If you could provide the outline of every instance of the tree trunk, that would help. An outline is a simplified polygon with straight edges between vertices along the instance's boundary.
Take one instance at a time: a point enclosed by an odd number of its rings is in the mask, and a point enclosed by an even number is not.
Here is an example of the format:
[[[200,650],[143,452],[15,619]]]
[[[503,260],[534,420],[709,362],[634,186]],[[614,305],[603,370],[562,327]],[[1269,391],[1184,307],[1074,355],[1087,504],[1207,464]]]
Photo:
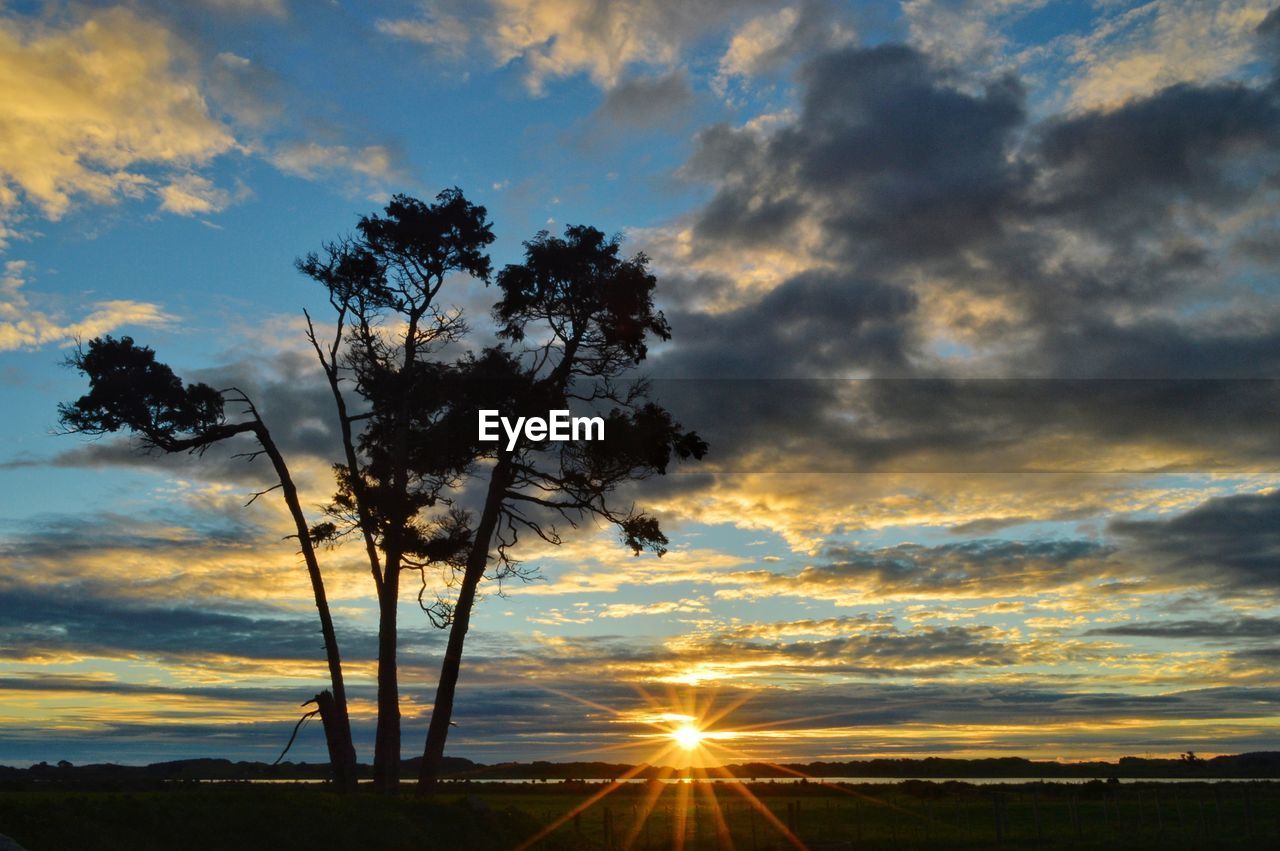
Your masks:
[[[397,665],[397,617],[399,577],[398,556],[389,552],[384,562],[386,567],[379,590],[379,640],[377,670],[378,698],[377,728],[374,759],[374,784],[381,791],[393,792],[398,788],[401,739]]]
[[[477,587],[486,570],[491,540],[496,528],[508,481],[508,459],[504,456],[495,465],[489,485],[484,507],[468,557],[467,565],[454,609],[450,632],[430,721],[418,783],[418,794],[431,794],[434,790],[443,757],[445,744],[449,729],[463,649]]]
[[[350,792],[356,788],[357,781],[354,751],[351,744],[349,724],[345,715],[339,711],[331,690],[324,690],[315,696],[325,735],[335,787],[341,792]]]
[[[333,707],[329,718],[324,718],[326,737],[329,743],[333,774],[340,790],[349,791],[355,787],[356,771],[356,756],[350,726],[340,654],[323,580],[296,489],[285,461],[266,428],[259,419],[255,434],[277,473],[286,504],[294,520],[298,538],[311,583],[320,621],[331,682]]]
[[[384,553],[382,577],[379,587],[378,717],[375,749],[374,778],[376,787],[385,792],[395,792],[399,785],[401,734],[397,665],[397,616],[401,560],[404,553],[401,534],[411,518],[407,497],[409,482],[408,460],[410,415],[407,396],[402,392],[395,410],[390,482],[393,505],[388,529],[383,533]],[[422,313],[411,313],[405,335],[404,361],[399,373],[402,380],[415,363],[418,322]]]

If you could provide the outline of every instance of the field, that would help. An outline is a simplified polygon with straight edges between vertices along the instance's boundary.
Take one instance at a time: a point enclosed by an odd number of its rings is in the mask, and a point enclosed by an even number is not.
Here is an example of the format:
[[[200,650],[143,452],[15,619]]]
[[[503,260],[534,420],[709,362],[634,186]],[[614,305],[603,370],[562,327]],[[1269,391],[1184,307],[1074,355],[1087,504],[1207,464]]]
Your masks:
[[[995,786],[910,781],[875,785],[778,784],[756,783],[740,789],[730,784],[628,785],[596,800],[605,787],[578,783],[453,785],[433,802],[363,793],[344,800],[317,786],[190,783],[131,790],[84,790],[31,786],[0,791],[0,830],[31,851],[145,849],[512,849],[530,842],[541,849],[809,849],[1051,848],[1275,848],[1280,837],[1280,784],[1255,782],[1168,784],[1039,784]]]

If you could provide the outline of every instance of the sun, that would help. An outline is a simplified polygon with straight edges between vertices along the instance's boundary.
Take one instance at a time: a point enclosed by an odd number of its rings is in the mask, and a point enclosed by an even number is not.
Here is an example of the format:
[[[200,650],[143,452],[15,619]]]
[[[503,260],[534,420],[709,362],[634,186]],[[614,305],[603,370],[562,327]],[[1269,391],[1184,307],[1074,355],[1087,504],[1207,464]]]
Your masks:
[[[690,751],[698,749],[706,737],[703,731],[692,724],[686,723],[674,729],[670,736],[680,748]]]

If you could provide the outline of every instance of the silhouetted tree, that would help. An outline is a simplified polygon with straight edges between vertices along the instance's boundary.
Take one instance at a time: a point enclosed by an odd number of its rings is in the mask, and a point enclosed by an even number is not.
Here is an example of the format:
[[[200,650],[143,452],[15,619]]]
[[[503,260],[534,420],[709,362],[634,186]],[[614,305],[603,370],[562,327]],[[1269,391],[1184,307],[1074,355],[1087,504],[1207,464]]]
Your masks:
[[[512,554],[523,531],[559,545],[558,522],[574,527],[591,518],[613,524],[632,551],[664,554],[668,541],[655,518],[614,500],[622,484],[665,472],[674,458],[702,458],[707,445],[651,400],[648,383],[631,375],[646,356],[649,338],[670,339],[668,322],[652,303],[656,282],[643,255],[621,259],[619,242],[590,227],[569,227],[562,239],[543,232],[525,245],[525,260],[496,276],[501,298],[491,313],[499,343],[473,354],[462,312],[439,297],[448,279],[458,274],[489,282],[492,270],[485,250],[493,239],[486,211],[451,188],[430,204],[397,194],[381,214],[360,218],[355,233],[297,261],[298,269],[324,286],[334,313],[332,333],[323,337],[307,314],[308,334],[334,399],[343,457],[334,467],[337,488],[322,522],[308,525],[283,458],[252,402],[240,391],[185,384],[132,339],[95,339],[72,360],[90,378],[90,393],[59,411],[68,430],[94,434],[128,430],[163,452],[201,451],[238,434],[252,434],[273,464],[309,570],[325,637],[333,691],[317,695],[336,775],[343,788],[354,782],[355,761],[338,650],[314,547],[358,535],[364,544],[379,605],[378,713],[374,760],[375,783],[389,791],[398,785],[401,734],[397,666],[397,613],[403,570],[422,573],[419,601],[437,626],[450,629],[419,778],[421,788],[430,789],[442,759],[471,612],[483,579],[528,578]],[[508,416],[530,416],[568,408],[598,414],[606,420],[603,441],[520,440],[514,447],[478,440],[476,411],[495,408]],[[439,570],[453,597],[424,602],[429,570]],[[478,481],[484,498],[474,516],[455,503]],[[228,423],[223,409],[228,401],[244,404],[246,420]]]
[[[344,791],[354,788],[356,777],[356,756],[352,740],[340,656],[322,575],[293,480],[284,459],[252,401],[238,389],[217,390],[203,383],[186,384],[147,347],[136,346],[131,338],[97,337],[76,351],[68,361],[89,379],[90,391],[72,403],[59,405],[60,421],[69,432],[97,435],[124,431],[136,435],[145,447],[167,453],[187,452],[202,453],[215,443],[242,434],[253,435],[261,448],[248,456],[267,455],[279,480],[274,487],[254,495],[251,502],[271,490],[280,489],[295,525],[296,535],[307,568],[321,624],[332,689],[315,696],[323,722],[335,784]],[[228,422],[224,412],[226,402],[244,404],[245,421]]]
[[[438,298],[447,276],[457,273],[488,281],[491,263],[484,250],[493,239],[485,208],[469,203],[458,189],[441,192],[433,205],[399,194],[385,207],[385,214],[362,217],[353,236],[330,243],[299,261],[298,268],[324,286],[334,313],[334,334],[322,343],[308,315],[308,334],[329,382],[341,429],[345,461],[335,467],[339,490],[329,508],[329,520],[312,528],[315,540],[334,541],[350,533],[362,537],[379,602],[378,711],[374,761],[375,784],[390,790],[398,784],[401,735],[397,667],[397,616],[401,573],[461,559],[471,541],[465,513],[450,509],[449,490],[456,488],[473,459],[474,434],[459,434],[463,424],[455,412],[459,389],[457,370],[442,353],[462,340],[467,330],[459,309],[442,306]],[[364,410],[350,414],[342,385],[350,379]]]
[[[488,459],[485,497],[457,583],[456,599],[442,608],[451,629],[432,711],[419,780],[420,791],[430,792],[438,774],[449,728],[466,635],[479,584],[491,570],[510,573],[516,564],[511,554],[523,530],[555,545],[561,542],[555,521],[574,527],[592,517],[616,525],[623,541],[636,554],[648,549],[661,557],[668,542],[656,519],[630,506],[616,507],[610,497],[621,484],[664,472],[673,459],[702,458],[708,447],[696,434],[684,431],[668,412],[650,400],[648,382],[627,378],[646,357],[648,338],[670,339],[671,328],[652,302],[656,282],[643,255],[621,259],[619,242],[590,227],[572,226],[559,238],[542,232],[525,245],[525,263],[507,266],[496,278],[502,297],[493,310],[499,336],[514,348],[493,348],[459,368],[473,377],[470,385],[488,388],[503,398],[486,403],[512,417],[583,405],[607,411],[603,441],[559,442],[522,440],[512,451],[503,443],[476,444],[477,455]]]

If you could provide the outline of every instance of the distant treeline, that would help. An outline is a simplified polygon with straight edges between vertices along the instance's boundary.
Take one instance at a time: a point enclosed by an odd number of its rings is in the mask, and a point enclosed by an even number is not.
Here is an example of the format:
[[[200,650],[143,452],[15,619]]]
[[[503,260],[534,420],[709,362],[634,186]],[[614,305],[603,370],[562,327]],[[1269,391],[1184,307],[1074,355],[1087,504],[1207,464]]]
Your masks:
[[[705,773],[710,778],[727,775],[739,778],[773,779],[804,776],[818,778],[847,777],[902,778],[1160,778],[1280,778],[1280,751],[1218,756],[1211,758],[1150,759],[1124,756],[1116,762],[1096,761],[1070,763],[1032,760],[1016,757],[978,759],[931,758],[919,759],[876,759],[860,761],[774,764],[757,762],[725,765],[721,771]],[[692,776],[689,771],[656,766],[643,766],[637,771],[633,765],[592,762],[555,763],[537,762],[497,764],[457,770],[450,775],[456,778],[489,779],[613,779],[628,774],[639,779]]]
[[[956,778],[1232,778],[1249,779],[1280,778],[1280,751],[1200,758],[1190,754],[1178,759],[1121,758],[1116,762],[1097,761],[1073,762],[1035,761],[1017,757],[977,759],[930,758],[775,764],[757,763],[731,764],[706,776],[770,779],[793,777]],[[193,759],[126,767],[108,763],[77,766],[65,761],[55,764],[41,763],[25,768],[0,766],[0,782],[60,781],[83,782],[114,781],[253,780],[327,779],[330,769],[329,764],[284,762],[277,765],[220,759]],[[482,764],[461,758],[446,758],[442,776],[454,779],[568,780],[615,779],[625,775],[640,779],[690,777],[690,770],[658,766],[589,762],[549,762]],[[359,765],[361,777],[372,777],[372,767]],[[405,771],[414,771],[416,760],[406,760]]]

